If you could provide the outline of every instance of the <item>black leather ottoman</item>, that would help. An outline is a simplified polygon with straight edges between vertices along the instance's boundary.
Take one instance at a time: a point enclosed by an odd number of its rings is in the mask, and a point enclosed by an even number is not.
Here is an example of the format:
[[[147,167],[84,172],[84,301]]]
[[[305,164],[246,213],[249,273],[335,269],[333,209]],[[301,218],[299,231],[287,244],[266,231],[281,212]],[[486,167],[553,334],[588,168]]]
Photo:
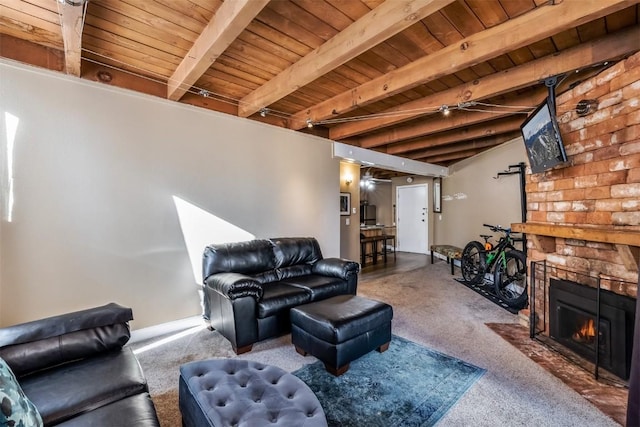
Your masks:
[[[391,322],[393,315],[392,307],[385,303],[353,295],[341,295],[324,300],[299,306],[291,309],[290,314],[292,326],[292,340],[297,352],[302,355],[311,354],[323,362],[327,371],[336,376],[342,375],[348,370],[350,362],[377,348],[379,352],[385,351],[388,347],[391,337]]]
[[[180,367],[179,388],[179,406],[184,427],[225,426],[239,427],[262,426],[284,426],[327,427],[327,422],[324,412],[316,396],[304,382],[295,376],[277,367],[250,361],[235,359],[211,359],[187,363]]]

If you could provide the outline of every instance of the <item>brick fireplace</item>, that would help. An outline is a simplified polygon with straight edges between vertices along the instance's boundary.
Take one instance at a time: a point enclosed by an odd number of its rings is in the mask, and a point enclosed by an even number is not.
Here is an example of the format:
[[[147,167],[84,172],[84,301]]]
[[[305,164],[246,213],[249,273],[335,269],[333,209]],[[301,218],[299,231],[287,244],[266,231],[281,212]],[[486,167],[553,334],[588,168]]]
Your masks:
[[[526,178],[527,223],[511,225],[514,230],[527,233],[528,261],[543,262],[550,278],[559,270],[571,281],[590,288],[600,287],[604,291],[634,299],[637,295],[640,246],[640,53],[636,53],[575,86],[557,97],[557,115],[568,158],[567,164],[539,174],[531,174],[529,169]],[[536,328],[547,336],[553,335],[549,323],[549,280],[537,280],[529,286],[535,286],[535,301],[530,301],[530,307],[536,307]],[[595,100],[597,106],[590,114],[580,117],[576,111],[579,101]]]

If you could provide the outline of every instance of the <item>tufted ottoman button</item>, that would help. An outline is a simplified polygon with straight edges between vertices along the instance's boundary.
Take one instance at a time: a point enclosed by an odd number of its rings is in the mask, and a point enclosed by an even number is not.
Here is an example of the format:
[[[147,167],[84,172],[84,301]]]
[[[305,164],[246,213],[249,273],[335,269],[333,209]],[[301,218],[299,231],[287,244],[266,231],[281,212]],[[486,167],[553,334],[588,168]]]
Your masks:
[[[234,426],[255,423],[257,419],[262,419],[264,423],[280,424],[286,420],[286,425],[312,427],[327,427],[327,421],[318,399],[305,383],[295,376],[279,368],[250,361],[235,359],[210,359],[201,361],[191,362],[180,366],[179,389],[179,405],[184,427],[200,427],[218,425]],[[211,387],[204,387],[198,378],[206,375],[215,385]],[[249,410],[240,402],[254,401],[256,405]],[[280,414],[287,415],[282,420]],[[208,393],[201,393],[206,389]]]

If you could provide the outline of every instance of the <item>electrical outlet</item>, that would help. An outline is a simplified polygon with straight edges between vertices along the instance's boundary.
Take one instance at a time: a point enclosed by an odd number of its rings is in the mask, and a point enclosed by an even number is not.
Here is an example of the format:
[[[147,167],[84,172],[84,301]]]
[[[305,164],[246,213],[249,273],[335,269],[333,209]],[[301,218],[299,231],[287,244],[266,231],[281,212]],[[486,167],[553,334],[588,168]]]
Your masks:
[[[345,225],[349,226],[350,224],[350,218],[346,218],[345,221]]]

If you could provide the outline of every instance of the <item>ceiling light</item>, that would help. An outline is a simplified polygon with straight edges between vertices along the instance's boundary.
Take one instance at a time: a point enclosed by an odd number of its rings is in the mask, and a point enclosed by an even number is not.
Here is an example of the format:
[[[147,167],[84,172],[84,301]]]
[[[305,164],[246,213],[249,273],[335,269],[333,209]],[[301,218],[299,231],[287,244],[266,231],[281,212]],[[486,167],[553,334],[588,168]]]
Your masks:
[[[202,89],[197,93],[200,95],[206,98],[210,96],[210,92],[204,89]]]
[[[307,128],[313,128],[313,123],[309,117],[306,121]]]
[[[266,108],[261,108],[260,111],[260,116],[262,117],[266,117],[267,113],[268,115],[269,110]]]
[[[442,105],[439,110],[444,116],[448,116],[450,113],[450,111],[448,105],[444,104],[446,105]]]

